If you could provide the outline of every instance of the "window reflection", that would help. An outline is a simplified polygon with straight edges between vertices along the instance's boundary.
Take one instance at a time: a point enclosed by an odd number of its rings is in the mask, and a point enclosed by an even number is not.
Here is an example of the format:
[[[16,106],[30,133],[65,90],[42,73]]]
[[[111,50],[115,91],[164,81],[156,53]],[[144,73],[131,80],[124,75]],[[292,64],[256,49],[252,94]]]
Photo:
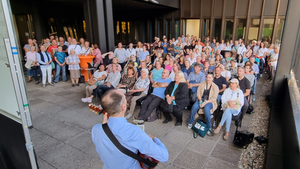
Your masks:
[[[236,39],[244,39],[245,35],[246,25],[247,20],[245,19],[238,19],[236,33]]]
[[[215,19],[213,29],[213,37],[216,38],[216,41],[220,41],[221,30],[222,24],[222,19]]]
[[[275,36],[275,45],[279,45],[281,42],[282,36],[284,24],[284,21],[286,20],[282,19],[278,19],[277,28]]]
[[[202,38],[204,41],[205,37],[209,36],[210,32],[209,33],[210,29],[210,19],[204,19],[203,22],[203,38]]]
[[[274,24],[274,19],[264,19],[263,29],[262,36],[262,41],[267,41],[270,45],[272,36]]]
[[[259,26],[260,24],[260,19],[251,19],[249,30],[248,39],[248,43],[251,43],[249,42],[255,39],[256,41],[258,37]]]
[[[226,19],[226,26],[225,37],[225,41],[229,41],[232,40],[233,34],[233,22],[235,22],[231,19]]]

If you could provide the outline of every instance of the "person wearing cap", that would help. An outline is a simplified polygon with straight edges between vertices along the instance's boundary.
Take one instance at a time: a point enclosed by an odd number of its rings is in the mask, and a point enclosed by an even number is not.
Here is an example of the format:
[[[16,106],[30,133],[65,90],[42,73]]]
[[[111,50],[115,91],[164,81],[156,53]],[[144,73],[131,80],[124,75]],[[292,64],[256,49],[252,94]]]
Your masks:
[[[221,98],[222,102],[222,110],[224,110],[224,112],[223,114],[219,125],[214,131],[215,134],[218,134],[220,131],[225,122],[226,122],[226,131],[223,137],[224,140],[227,141],[229,133],[231,123],[233,115],[234,116],[238,116],[241,111],[243,104],[244,106],[244,101],[243,92],[240,88],[239,90],[239,80],[235,78],[234,78],[230,80],[229,88],[225,89],[225,90]]]
[[[197,97],[197,89],[200,84],[205,81],[206,78],[204,73],[202,71],[201,73],[201,68],[200,64],[196,63],[194,66],[194,72],[191,72],[188,76],[187,80],[187,84],[189,89],[192,89],[192,97],[191,102],[194,103],[196,101]]]

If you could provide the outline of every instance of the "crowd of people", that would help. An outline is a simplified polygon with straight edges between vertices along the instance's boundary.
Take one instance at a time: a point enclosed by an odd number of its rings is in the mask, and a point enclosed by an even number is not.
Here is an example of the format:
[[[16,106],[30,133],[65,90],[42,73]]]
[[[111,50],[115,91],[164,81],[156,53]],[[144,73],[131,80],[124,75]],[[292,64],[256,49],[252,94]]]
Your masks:
[[[154,110],[159,109],[165,117],[164,123],[172,122],[172,113],[176,119],[175,127],[182,125],[182,110],[191,108],[191,112],[187,127],[191,128],[198,113],[204,114],[206,123],[209,127],[207,135],[212,136],[219,131],[226,121],[226,132],[223,140],[227,140],[232,117],[247,111],[249,104],[255,101],[256,82],[263,74],[268,72],[270,83],[272,83],[278,59],[279,47],[269,43],[254,40],[246,46],[242,39],[226,42],[222,40],[218,43],[214,38],[211,42],[208,36],[203,41],[195,36],[183,35],[176,39],[168,39],[164,36],[162,42],[159,37],[154,37],[154,43],[144,43],[138,42],[135,46],[132,42],[127,46],[120,43],[113,51],[102,54],[97,44],[91,44],[82,38],[78,41],[69,37],[66,42],[62,37],[55,39],[53,35],[48,39],[44,39],[42,44],[38,45],[35,40],[29,39],[24,48],[26,54],[29,83],[33,76],[37,85],[39,81],[38,75],[41,74],[43,87],[46,87],[46,82],[48,78],[48,84],[58,83],[62,72],[62,81],[66,81],[69,72],[73,87],[79,85],[78,80],[80,76],[79,55],[96,55],[91,64],[94,68],[93,74],[86,86],[86,97],[81,99],[84,102],[92,102],[94,97],[100,98],[108,91],[112,89],[119,89],[126,97],[128,109],[126,119],[133,117],[133,123],[144,123]],[[216,110],[219,105],[224,112],[220,123],[214,131],[211,122],[212,113]],[[144,98],[139,114],[134,116],[137,100]],[[102,109],[101,104],[98,109]]]

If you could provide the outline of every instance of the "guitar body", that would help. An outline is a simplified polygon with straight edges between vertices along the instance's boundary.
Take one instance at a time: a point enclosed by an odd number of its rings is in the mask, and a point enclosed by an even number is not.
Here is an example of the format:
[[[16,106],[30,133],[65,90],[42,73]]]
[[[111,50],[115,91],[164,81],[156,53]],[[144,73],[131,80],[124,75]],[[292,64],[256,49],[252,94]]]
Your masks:
[[[160,162],[146,155],[142,154],[139,152],[138,153],[141,157],[149,160],[157,164]],[[140,162],[140,164],[142,168],[143,169],[153,169],[156,167],[150,167],[142,162]]]

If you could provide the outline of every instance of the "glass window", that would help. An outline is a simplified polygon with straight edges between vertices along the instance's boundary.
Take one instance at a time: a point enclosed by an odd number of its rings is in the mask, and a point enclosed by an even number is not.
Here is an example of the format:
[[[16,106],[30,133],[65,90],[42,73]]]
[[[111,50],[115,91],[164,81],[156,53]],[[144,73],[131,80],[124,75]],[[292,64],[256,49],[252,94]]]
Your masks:
[[[161,37],[161,23],[159,19],[157,22],[157,36],[160,37]],[[151,38],[152,38],[152,37],[151,36]]]
[[[174,30],[175,35],[175,39],[177,39],[180,35],[179,36],[180,31],[179,33],[180,27],[180,21],[179,20],[175,20],[175,32]]]
[[[213,37],[216,38],[216,41],[220,41],[221,30],[222,24],[222,19],[215,19],[213,29]]]
[[[264,19],[263,29],[262,36],[262,41],[267,41],[270,45],[272,36],[274,24],[274,19]]]
[[[225,36],[225,41],[228,41],[232,40],[233,34],[233,22],[235,22],[231,19],[226,19],[226,23]]]
[[[170,39],[172,38],[172,20],[166,20],[166,32],[165,34],[169,40]]]
[[[205,37],[209,36],[210,32],[210,19],[204,19],[203,22],[203,38],[202,38],[204,41]]]
[[[146,40],[147,28],[147,21],[142,21],[142,42],[146,42],[147,41],[148,42],[147,38]]]
[[[126,22],[122,21],[121,24],[122,31],[121,34],[121,39],[122,43],[125,43],[126,41],[127,31],[127,27]]]
[[[193,35],[199,37],[200,21],[200,19],[188,19],[190,20],[186,20],[186,34],[189,34],[190,36]]]
[[[136,21],[138,22],[135,22],[135,42],[141,41],[140,40],[140,22]]]
[[[236,31],[236,38],[237,40],[241,38],[242,39],[244,40],[245,36],[246,25],[247,21],[246,19],[238,19]]]
[[[250,42],[251,41],[255,39],[256,41],[258,38],[259,27],[260,23],[260,19],[251,19],[251,21],[249,29],[248,40],[247,40],[249,44]]]
[[[279,45],[281,42],[282,36],[284,24],[284,21],[286,20],[282,19],[278,19],[277,28],[275,36],[275,45]]]

